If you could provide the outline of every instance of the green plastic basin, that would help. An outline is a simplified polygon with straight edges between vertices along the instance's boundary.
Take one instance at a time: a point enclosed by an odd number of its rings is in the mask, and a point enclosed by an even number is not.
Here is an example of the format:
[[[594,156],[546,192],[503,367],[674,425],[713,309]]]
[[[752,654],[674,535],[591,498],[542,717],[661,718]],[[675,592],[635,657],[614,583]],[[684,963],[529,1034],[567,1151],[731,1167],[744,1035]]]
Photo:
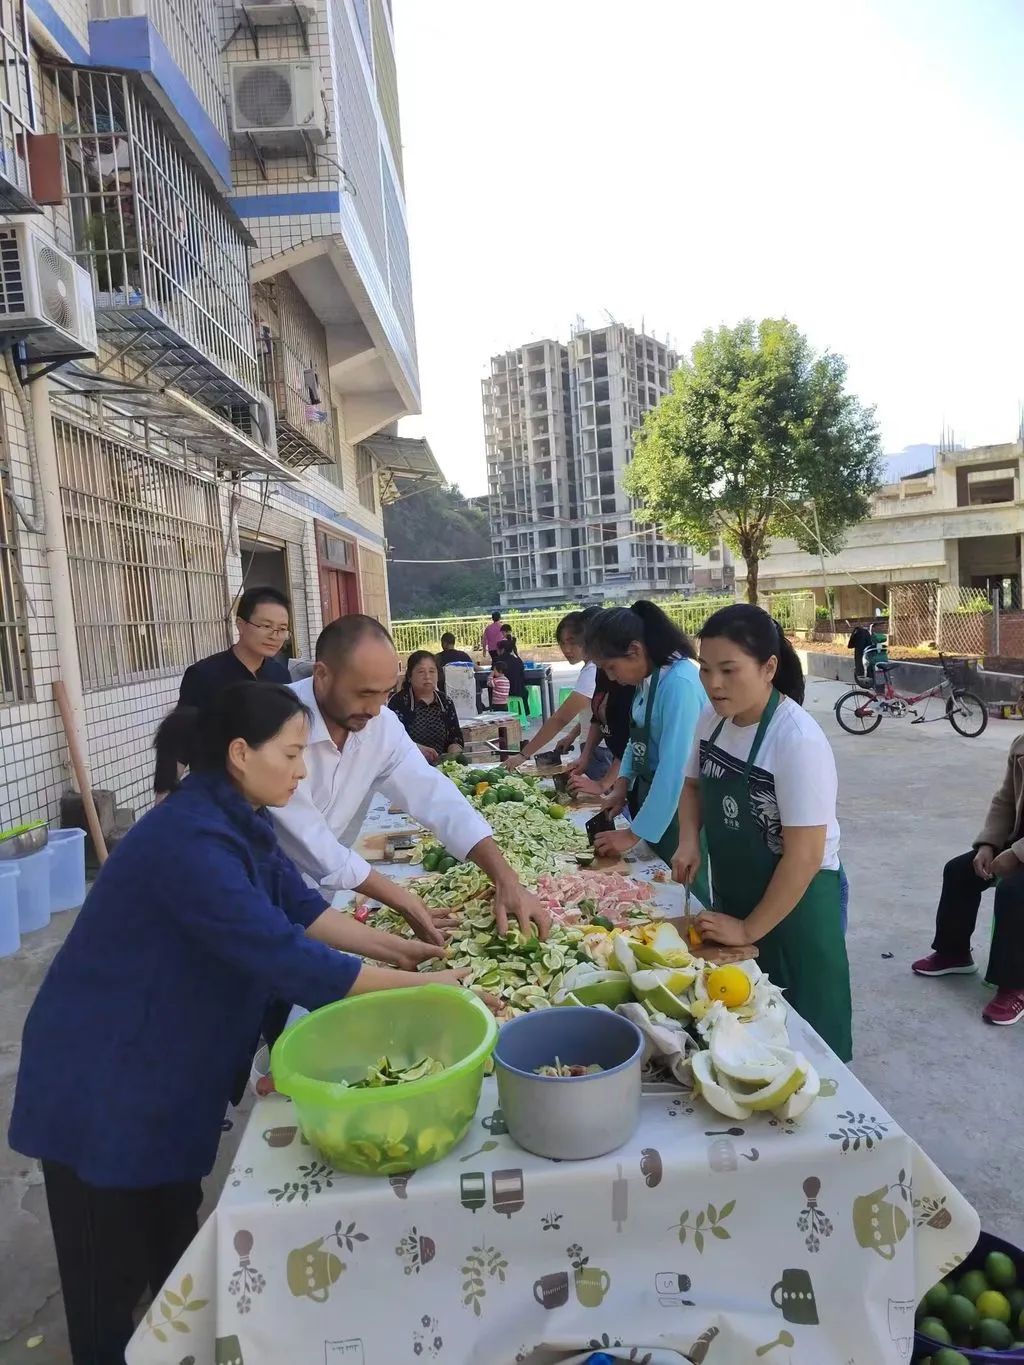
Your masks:
[[[485,1066],[497,1039],[497,1024],[487,1007],[470,992],[452,986],[430,985],[357,996],[333,1003],[298,1020],[277,1040],[270,1065],[276,1089],[292,1099],[300,1128],[309,1142],[337,1169],[358,1174],[388,1175],[420,1168],[442,1159],[464,1136],[476,1114]],[[385,1054],[397,1066],[407,1066],[428,1055],[445,1064],[442,1073],[396,1086],[354,1091],[339,1082],[357,1082]]]

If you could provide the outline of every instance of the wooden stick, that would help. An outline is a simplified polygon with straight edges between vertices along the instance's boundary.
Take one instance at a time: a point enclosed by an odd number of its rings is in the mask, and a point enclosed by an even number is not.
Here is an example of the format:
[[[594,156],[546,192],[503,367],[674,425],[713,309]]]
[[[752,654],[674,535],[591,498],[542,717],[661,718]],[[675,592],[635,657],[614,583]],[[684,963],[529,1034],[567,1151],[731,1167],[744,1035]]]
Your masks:
[[[64,682],[58,680],[53,685],[54,696],[61,716],[66,740],[84,808],[88,827],[99,864],[105,863],[108,853],[93,797],[87,768],[79,743]]]

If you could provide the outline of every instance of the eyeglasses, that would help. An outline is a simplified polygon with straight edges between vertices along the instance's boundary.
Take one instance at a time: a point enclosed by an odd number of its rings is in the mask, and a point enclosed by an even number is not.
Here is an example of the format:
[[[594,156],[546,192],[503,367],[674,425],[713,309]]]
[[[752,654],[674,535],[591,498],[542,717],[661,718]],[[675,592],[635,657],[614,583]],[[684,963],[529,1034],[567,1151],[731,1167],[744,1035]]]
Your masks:
[[[264,623],[246,622],[246,624],[266,637],[273,639],[284,639],[288,637],[289,633],[289,627],[279,627]]]

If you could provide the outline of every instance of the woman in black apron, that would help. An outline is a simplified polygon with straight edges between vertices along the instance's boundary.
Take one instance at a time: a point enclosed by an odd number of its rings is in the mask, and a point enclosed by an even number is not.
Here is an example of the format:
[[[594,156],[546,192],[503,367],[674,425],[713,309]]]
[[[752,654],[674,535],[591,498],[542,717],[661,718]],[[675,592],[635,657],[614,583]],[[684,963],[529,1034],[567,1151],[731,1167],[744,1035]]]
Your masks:
[[[786,998],[845,1062],[852,1056],[850,978],[841,918],[841,867],[838,857],[839,831],[835,816],[836,775],[831,747],[815,721],[802,708],[805,682],[798,658],[775,621],[758,607],[738,603],[713,614],[700,635],[700,674],[712,706],[701,718],[679,808],[680,843],[672,868],[677,881],[691,882],[700,863],[700,834],[707,836],[714,910],[698,916],[698,929],[708,940],[728,946],[756,943],[760,965],[786,993]]]
[[[630,608],[607,609],[596,614],[586,626],[586,654],[615,682],[635,687],[630,737],[617,780],[603,808],[614,817],[628,804],[632,828],[601,833],[594,844],[601,856],[622,855],[643,839],[669,863],[679,842],[677,813],[686,760],[691,749],[695,725],[705,700],[694,661],[694,644],[654,603],[640,600]],[[693,889],[702,903],[708,903],[697,884]]]

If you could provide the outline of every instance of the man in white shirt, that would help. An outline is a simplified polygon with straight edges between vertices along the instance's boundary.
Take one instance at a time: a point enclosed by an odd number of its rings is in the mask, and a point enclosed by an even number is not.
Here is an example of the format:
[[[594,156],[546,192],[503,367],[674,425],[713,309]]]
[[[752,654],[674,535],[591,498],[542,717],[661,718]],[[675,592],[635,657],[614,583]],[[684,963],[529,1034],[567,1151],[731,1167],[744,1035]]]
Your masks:
[[[454,856],[475,862],[491,879],[495,886],[494,912],[499,931],[504,933],[512,917],[527,934],[534,923],[544,938],[550,918],[508,865],[493,838],[490,826],[443,774],[432,768],[409,738],[399,718],[385,705],[399,677],[399,662],[389,633],[372,617],[350,614],[326,626],[318,639],[313,675],[291,686],[312,712],[310,739],[304,756],[307,775],[286,807],[272,810],[282,848],[305,874],[326,892],[352,888],[401,912],[421,939],[441,944],[445,913],[432,913],[415,894],[375,870],[352,849],[374,793],[383,792],[434,833]]]

